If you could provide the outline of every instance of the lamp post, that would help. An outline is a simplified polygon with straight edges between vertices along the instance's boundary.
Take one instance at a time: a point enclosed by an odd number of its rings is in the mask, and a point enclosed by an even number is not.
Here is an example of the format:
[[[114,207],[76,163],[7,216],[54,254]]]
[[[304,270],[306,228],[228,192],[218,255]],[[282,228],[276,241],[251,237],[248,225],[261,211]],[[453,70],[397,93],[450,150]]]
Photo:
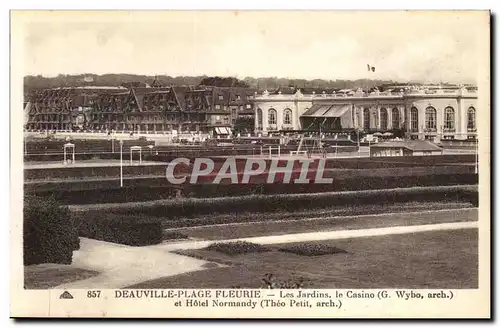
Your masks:
[[[120,187],[123,187],[123,140],[120,140],[120,174]]]
[[[355,119],[356,125],[357,139],[358,153],[358,157],[361,157],[360,142],[360,130],[359,113],[359,109],[357,108],[355,108]],[[353,107],[354,109],[354,104]]]
[[[359,127],[358,125],[357,132],[357,139],[358,153],[358,157],[361,157],[360,144],[360,134]]]

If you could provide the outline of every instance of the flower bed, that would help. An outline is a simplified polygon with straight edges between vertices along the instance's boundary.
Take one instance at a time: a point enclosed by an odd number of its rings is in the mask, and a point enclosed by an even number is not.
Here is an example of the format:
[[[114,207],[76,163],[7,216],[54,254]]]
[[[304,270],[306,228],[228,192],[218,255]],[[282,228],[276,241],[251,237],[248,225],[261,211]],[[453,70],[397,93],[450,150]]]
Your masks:
[[[293,253],[298,255],[307,256],[318,256],[331,254],[348,253],[344,250],[330,245],[325,244],[309,243],[301,243],[303,244],[289,245],[279,248],[279,251],[284,252]]]
[[[222,253],[229,255],[236,255],[248,253],[263,252],[267,252],[272,250],[271,248],[258,244],[242,241],[235,242],[221,243],[216,243],[212,244],[205,248],[205,250],[210,251],[214,251]]]

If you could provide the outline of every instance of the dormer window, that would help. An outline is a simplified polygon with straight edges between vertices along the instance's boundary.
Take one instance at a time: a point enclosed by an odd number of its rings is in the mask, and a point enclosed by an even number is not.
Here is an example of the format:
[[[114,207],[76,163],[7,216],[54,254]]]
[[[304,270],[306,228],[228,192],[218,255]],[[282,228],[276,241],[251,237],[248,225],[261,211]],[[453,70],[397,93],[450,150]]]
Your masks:
[[[218,98],[219,100],[223,100],[223,98],[224,100],[223,95],[219,95]]]

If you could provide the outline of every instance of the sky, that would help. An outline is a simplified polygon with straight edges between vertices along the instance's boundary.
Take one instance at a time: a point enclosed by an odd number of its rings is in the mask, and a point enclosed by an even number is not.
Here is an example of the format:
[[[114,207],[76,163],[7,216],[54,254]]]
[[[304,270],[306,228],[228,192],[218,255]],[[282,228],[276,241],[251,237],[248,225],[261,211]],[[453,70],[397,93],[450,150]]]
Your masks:
[[[151,75],[208,75],[244,77],[271,77],[315,79],[358,79],[363,78],[429,82],[474,83],[478,77],[478,62],[484,59],[488,34],[489,14],[485,12],[411,12],[395,11],[391,12],[265,11],[252,11],[116,12],[17,12],[12,15],[12,29],[13,37],[22,39],[23,72],[28,75],[54,76],[60,74],[105,73],[125,73]],[[376,67],[376,72],[367,72],[367,64]]]

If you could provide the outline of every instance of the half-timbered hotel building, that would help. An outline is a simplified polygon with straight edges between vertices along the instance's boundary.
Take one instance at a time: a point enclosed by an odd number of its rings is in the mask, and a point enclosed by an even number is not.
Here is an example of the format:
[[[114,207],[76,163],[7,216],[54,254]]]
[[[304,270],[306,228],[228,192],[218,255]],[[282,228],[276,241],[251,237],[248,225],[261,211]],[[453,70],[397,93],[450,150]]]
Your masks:
[[[76,87],[49,89],[31,97],[27,103],[25,109],[28,113],[26,129],[38,131],[74,131],[78,130],[95,131],[110,131],[134,133],[160,133],[175,130],[179,132],[194,132],[217,133],[222,126],[225,132],[229,132],[236,119],[241,116],[253,116],[253,101],[256,90],[248,88],[233,88],[206,86],[149,86],[136,84],[118,87]]]

